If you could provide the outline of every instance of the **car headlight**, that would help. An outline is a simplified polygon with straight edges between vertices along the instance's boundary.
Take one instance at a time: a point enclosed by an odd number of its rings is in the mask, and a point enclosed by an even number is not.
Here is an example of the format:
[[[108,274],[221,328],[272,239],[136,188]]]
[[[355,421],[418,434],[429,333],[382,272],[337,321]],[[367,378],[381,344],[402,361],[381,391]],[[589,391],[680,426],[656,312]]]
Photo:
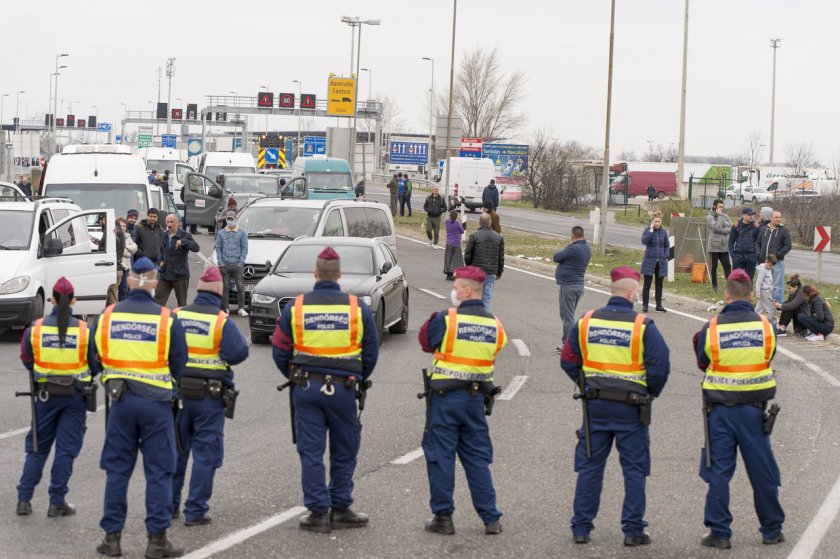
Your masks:
[[[368,296],[362,296],[358,298],[366,304],[366,305],[371,306],[372,302],[372,297]]]
[[[17,293],[26,289],[30,282],[30,276],[18,276],[7,281],[0,286],[0,294],[12,294]]]
[[[264,305],[269,305],[275,302],[278,299],[275,297],[254,293],[251,299],[252,303]]]

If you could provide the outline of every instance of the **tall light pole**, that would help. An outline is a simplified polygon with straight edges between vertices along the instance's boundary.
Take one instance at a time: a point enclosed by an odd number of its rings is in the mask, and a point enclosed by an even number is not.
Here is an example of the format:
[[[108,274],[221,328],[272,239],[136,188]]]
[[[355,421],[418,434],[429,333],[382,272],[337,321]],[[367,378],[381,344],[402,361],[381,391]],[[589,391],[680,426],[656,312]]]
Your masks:
[[[358,17],[342,16],[341,21],[353,27],[359,27],[358,32],[356,52],[356,78],[354,81],[354,100],[353,123],[352,133],[350,141],[351,172],[355,172],[355,147],[357,127],[358,87],[358,70],[360,66],[361,35],[362,25],[368,25],[377,26],[381,24],[380,19],[374,19],[362,20]],[[363,157],[363,175],[366,174],[366,162]],[[352,70],[352,41],[351,44],[351,77],[353,73]]]
[[[167,124],[166,128],[167,134],[171,134],[171,101],[172,79],[174,75],[174,64],[175,58],[167,58],[166,71],[166,75],[168,79],[167,111]]]
[[[17,92],[16,97],[16,119],[18,122],[17,127],[21,126],[20,125],[19,115],[20,95],[26,93],[24,90],[21,90]]]
[[[773,166],[774,160],[774,145],[775,123],[775,109],[776,87],[776,58],[777,50],[781,45],[781,38],[770,39],[770,45],[773,50],[772,90],[771,105],[771,125],[769,151],[769,165]]]
[[[604,156],[604,163],[602,175],[600,223],[598,239],[599,249],[599,254],[606,255],[607,231],[606,233],[607,223],[608,191],[609,187],[609,153],[610,131],[611,107],[613,64],[615,20],[615,0],[611,0],[611,12],[608,65],[608,82],[606,112]]]
[[[689,18],[689,0],[685,0],[684,33],[682,68],[681,96],[680,113],[680,122],[678,152],[677,183],[679,192],[683,189],[685,146],[685,124],[686,102],[687,78],[687,56],[688,40]]]
[[[364,71],[368,72],[369,76],[369,89],[367,101],[371,100],[372,90],[372,70],[371,70],[367,68],[360,68],[359,72]]]
[[[59,59],[65,57],[69,57],[69,53],[62,53],[56,55],[54,79],[55,89],[53,99],[53,121],[52,125],[53,151],[57,150],[57,127],[56,123],[57,115],[58,91],[58,76],[60,75],[59,70]],[[61,68],[66,68],[66,66],[61,66]]]
[[[298,119],[297,140],[297,144],[295,152],[295,159],[300,155],[301,151],[301,106],[302,88],[302,84],[300,80],[292,80],[293,83],[297,83],[299,87],[298,106]]]
[[[449,180],[450,172],[449,156],[451,140],[451,131],[453,104],[454,72],[455,43],[456,31],[457,0],[453,0],[452,36],[451,45],[450,72],[447,123],[447,127],[446,146],[444,155],[445,165],[445,175],[444,179],[445,187],[445,199],[449,205]]]
[[[422,57],[421,60],[430,61],[431,63],[431,80],[429,102],[429,130],[428,149],[429,151],[427,167],[427,180],[431,180],[432,153],[433,117],[434,95],[434,68],[435,62],[434,58],[428,57]]]
[[[0,94],[0,145],[0,170],[0,178],[8,180],[7,173],[6,174],[7,168],[6,164],[7,152],[5,145],[6,139],[6,134],[3,128],[3,118],[4,98],[10,95],[8,93]]]
[[[234,125],[233,139],[232,152],[236,150],[235,146],[236,142],[236,128]],[[238,93],[235,91],[229,91],[229,95],[230,94],[234,96],[234,103],[238,103]],[[243,137],[243,147],[244,145],[244,139]]]

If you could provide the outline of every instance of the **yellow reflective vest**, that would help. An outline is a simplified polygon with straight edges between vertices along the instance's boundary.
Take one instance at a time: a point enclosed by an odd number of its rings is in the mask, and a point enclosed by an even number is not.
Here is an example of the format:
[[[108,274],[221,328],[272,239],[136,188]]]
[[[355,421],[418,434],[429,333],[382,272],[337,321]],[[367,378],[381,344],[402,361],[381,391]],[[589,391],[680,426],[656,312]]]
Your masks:
[[[219,356],[223,329],[227,319],[227,314],[220,310],[216,315],[197,311],[187,307],[180,309],[176,309],[175,313],[184,328],[188,352],[187,367],[199,371],[193,371],[209,378],[221,378],[229,366]]]
[[[58,326],[48,326],[43,324],[45,318],[39,318],[30,330],[30,338],[33,354],[33,367],[36,374],[36,382],[46,383],[46,376],[58,376],[71,377],[81,381],[90,381],[87,355],[89,340],[89,331],[86,322],[75,319],[76,325],[68,325],[65,340],[64,347],[60,347],[59,332]]]
[[[320,367],[333,368],[353,373],[362,373],[361,344],[364,332],[363,321],[357,297],[349,294],[345,303],[319,304],[317,296],[311,296],[308,303],[304,295],[299,295],[295,300],[291,315],[291,328],[293,336],[293,353],[292,362],[305,369],[307,365]]]
[[[644,334],[646,327],[646,319],[644,315],[630,311],[626,313],[598,313],[589,310],[580,321],[578,333],[583,368],[587,387],[602,390],[647,394],[646,369],[644,361]]]
[[[452,380],[492,382],[494,366],[496,356],[508,342],[502,324],[497,318],[458,313],[455,307],[449,309],[445,318],[446,328],[440,350],[434,352],[434,360],[430,380]]]

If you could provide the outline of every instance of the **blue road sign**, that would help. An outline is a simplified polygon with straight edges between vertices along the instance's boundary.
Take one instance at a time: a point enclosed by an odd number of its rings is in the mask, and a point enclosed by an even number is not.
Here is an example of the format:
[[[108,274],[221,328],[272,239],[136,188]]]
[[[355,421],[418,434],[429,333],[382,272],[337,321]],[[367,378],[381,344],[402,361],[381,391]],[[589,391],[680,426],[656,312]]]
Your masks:
[[[177,135],[173,134],[161,134],[161,143],[162,147],[167,148],[177,148]]]
[[[100,122],[97,127],[97,132],[104,132],[106,133],[111,131],[111,123],[105,122]]]
[[[276,165],[279,159],[279,148],[267,148],[265,151],[265,163],[267,164]]]
[[[201,154],[203,150],[203,146],[201,138],[191,138],[187,144],[188,156],[190,157],[195,156]]]
[[[401,164],[422,166],[427,164],[429,160],[429,144],[426,142],[417,142],[391,141],[389,147],[389,160],[390,164]]]
[[[242,138],[240,137],[235,137],[237,138],[233,138],[233,148],[234,150],[239,149],[242,147]]]
[[[304,136],[304,156],[322,155],[326,153],[326,137]]]
[[[116,143],[120,143],[122,138],[122,136],[118,134],[116,135],[115,136],[115,141]]]

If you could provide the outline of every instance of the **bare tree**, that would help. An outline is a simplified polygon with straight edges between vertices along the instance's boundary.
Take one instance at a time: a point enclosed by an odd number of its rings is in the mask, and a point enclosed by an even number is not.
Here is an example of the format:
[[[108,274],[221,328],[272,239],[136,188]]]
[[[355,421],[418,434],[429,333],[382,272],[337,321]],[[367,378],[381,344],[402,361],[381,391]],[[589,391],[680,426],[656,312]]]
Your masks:
[[[745,136],[744,145],[744,157],[751,167],[756,166],[760,163],[760,159],[763,143],[763,134],[759,131],[752,131]]]
[[[636,154],[634,150],[624,150],[619,152],[616,160],[620,161],[630,162],[638,160]]]
[[[785,154],[788,166],[793,167],[795,175],[805,175],[805,168],[819,166],[816,154],[816,148],[812,142],[791,142],[785,148]]]
[[[531,197],[533,206],[562,211],[572,209],[586,202],[590,193],[590,177],[583,165],[583,161],[596,157],[593,149],[573,141],[561,142],[552,138],[552,131],[542,128],[535,133],[529,143],[529,163],[524,176],[524,192]]]
[[[405,120],[401,117],[401,112],[397,104],[393,98],[387,95],[377,94],[376,101],[382,105],[381,120],[382,133],[387,134],[395,132],[405,125]]]
[[[831,164],[832,176],[831,178],[836,179],[840,179],[840,151],[835,151],[837,152],[832,153],[832,166]]]

